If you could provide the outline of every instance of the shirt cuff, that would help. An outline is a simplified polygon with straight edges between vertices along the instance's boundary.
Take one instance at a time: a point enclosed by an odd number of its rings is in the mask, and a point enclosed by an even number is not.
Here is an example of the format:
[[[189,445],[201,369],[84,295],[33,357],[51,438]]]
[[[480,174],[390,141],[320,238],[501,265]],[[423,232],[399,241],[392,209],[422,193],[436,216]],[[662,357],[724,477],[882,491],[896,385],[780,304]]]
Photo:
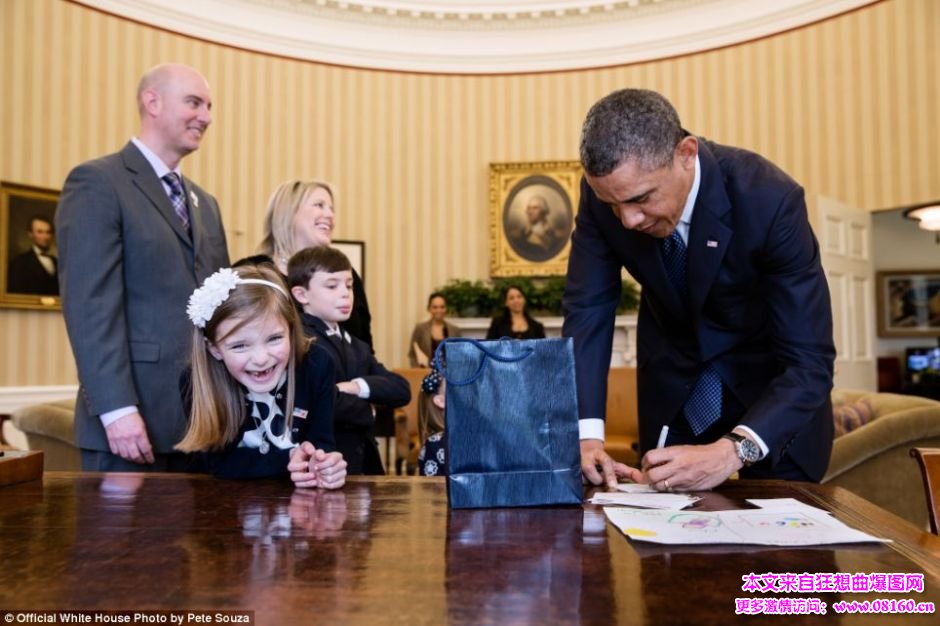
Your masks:
[[[100,419],[104,427],[108,426],[119,419],[127,415],[137,412],[138,410],[135,405],[131,405],[103,413],[100,415]]]
[[[370,388],[367,382],[363,378],[359,377],[351,380],[351,382],[354,382],[358,384],[360,390],[358,394],[357,394],[359,398],[364,399],[368,399],[370,396]]]
[[[597,439],[603,441],[604,439],[604,431],[605,423],[604,419],[591,418],[587,419],[579,419],[579,437],[581,440],[588,439]]]
[[[732,430],[742,430],[756,442],[761,451],[761,456],[759,460],[764,459],[769,453],[769,449],[763,440],[752,429],[747,426],[739,425]]]

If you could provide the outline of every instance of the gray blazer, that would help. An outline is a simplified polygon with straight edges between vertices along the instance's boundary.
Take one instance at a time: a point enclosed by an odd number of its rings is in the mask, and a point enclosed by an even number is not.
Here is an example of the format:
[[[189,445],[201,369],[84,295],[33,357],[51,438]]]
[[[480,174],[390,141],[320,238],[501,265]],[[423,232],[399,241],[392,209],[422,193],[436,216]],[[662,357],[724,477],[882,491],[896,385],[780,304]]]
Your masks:
[[[155,453],[168,454],[183,435],[186,423],[179,395],[179,377],[189,358],[193,327],[185,312],[189,295],[210,274],[229,263],[226,240],[216,199],[184,177],[185,196],[189,207],[192,236],[184,230],[155,171],[136,146],[129,142],[120,152],[78,165],[67,177],[56,214],[61,295],[66,326],[77,365],[80,385],[76,407],[75,430],[78,447],[94,450],[110,450],[99,414],[125,406],[138,405]]]
[[[431,320],[416,324],[412,334],[408,352],[409,362],[412,368],[419,366],[418,350],[427,357],[428,363],[432,359],[434,355],[431,349],[432,344],[431,325]],[[444,322],[447,337],[461,337],[461,332],[457,327],[445,320]]]

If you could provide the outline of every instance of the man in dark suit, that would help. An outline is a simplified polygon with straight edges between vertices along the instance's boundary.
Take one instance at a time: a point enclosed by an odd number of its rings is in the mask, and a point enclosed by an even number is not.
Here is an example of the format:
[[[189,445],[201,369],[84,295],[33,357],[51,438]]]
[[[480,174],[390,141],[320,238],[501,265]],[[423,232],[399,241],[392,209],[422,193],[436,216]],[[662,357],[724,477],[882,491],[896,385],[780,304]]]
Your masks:
[[[50,252],[53,239],[53,223],[43,216],[33,216],[30,221],[28,236],[32,244],[30,249],[14,257],[10,262],[8,273],[8,293],[58,296],[57,259]]]
[[[169,64],[156,67],[142,77],[137,94],[141,131],[121,151],[77,166],[66,179],[55,220],[59,235],[60,281],[65,321],[78,368],[80,387],[76,405],[76,437],[85,470],[116,471],[182,471],[190,468],[187,457],[172,450],[182,436],[186,422],[177,391],[179,375],[188,360],[193,327],[185,314],[189,295],[209,274],[230,263],[220,213],[214,198],[179,172],[180,160],[198,148],[211,120],[211,94],[206,80],[191,67]]]
[[[777,167],[757,154],[707,141],[685,132],[672,105],[656,92],[624,89],[599,100],[586,116],[581,139],[581,159],[585,172],[568,270],[563,334],[574,338],[581,423],[582,470],[590,482],[614,484],[618,475],[649,483],[659,490],[709,489],[733,475],[819,481],[826,470],[832,445],[831,390],[834,354],[830,300],[817,243],[809,225],[802,188]],[[621,285],[620,270],[624,267],[642,286],[637,335],[640,449],[645,452],[640,470],[614,463],[603,449],[603,421],[614,317]]]

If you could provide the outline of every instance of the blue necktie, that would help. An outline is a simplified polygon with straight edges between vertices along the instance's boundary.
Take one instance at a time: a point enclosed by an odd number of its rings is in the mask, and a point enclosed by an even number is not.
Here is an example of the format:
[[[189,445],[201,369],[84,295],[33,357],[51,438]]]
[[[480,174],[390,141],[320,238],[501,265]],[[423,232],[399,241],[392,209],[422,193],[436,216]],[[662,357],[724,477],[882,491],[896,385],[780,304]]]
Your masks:
[[[662,247],[664,264],[668,275],[682,302],[686,305],[688,300],[687,279],[687,253],[686,246],[677,228],[669,237],[663,240]]]
[[[709,363],[696,383],[683,408],[683,412],[694,434],[698,436],[720,418],[722,405],[722,394],[721,379],[713,366]],[[663,240],[662,247],[664,264],[669,278],[684,304],[688,305],[687,268],[687,253],[686,246],[677,229],[670,236]]]

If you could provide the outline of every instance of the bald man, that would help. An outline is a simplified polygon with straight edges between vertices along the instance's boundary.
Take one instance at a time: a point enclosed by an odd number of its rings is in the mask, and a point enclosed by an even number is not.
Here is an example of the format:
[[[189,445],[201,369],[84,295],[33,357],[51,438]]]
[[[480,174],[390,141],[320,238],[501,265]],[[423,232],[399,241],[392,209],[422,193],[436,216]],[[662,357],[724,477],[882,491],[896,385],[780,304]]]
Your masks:
[[[85,471],[186,471],[192,469],[188,458],[172,449],[182,436],[186,422],[178,392],[178,377],[188,359],[193,328],[185,313],[188,296],[209,275],[230,262],[217,200],[180,173],[181,160],[198,148],[212,120],[210,88],[205,78],[191,67],[165,63],[144,74],[136,92],[140,120],[139,133],[118,152],[79,165],[67,176],[56,215],[61,296],[67,329],[78,369],[80,387],[76,404],[75,431]]]

